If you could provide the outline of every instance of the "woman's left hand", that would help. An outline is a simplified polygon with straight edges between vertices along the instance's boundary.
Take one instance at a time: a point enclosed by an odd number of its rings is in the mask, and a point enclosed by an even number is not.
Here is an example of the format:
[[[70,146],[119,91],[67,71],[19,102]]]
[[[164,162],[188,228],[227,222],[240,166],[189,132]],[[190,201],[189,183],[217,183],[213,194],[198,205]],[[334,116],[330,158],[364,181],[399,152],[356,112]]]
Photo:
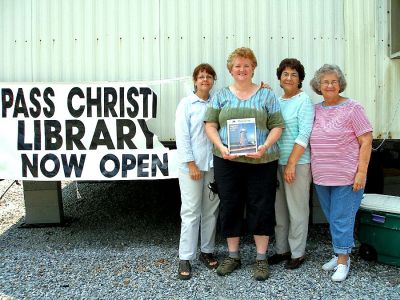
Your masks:
[[[355,177],[353,187],[353,191],[356,192],[360,190],[365,188],[366,180],[366,173],[362,172],[357,172]]]
[[[271,90],[272,90],[272,88],[268,83],[264,83],[262,80],[260,84],[260,89],[265,88]]]
[[[252,159],[257,159],[261,158],[267,149],[267,146],[266,145],[262,145],[258,147],[257,152],[245,155],[247,156],[245,157],[254,158]]]

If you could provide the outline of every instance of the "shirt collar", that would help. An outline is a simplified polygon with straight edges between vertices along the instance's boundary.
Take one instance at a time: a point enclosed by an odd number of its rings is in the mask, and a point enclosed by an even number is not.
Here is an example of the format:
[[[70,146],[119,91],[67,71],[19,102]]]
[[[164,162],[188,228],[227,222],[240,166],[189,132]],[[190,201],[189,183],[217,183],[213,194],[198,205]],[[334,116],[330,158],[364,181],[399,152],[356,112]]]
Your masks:
[[[192,104],[198,102],[204,103],[208,103],[210,100],[210,98],[209,98],[206,100],[204,100],[200,98],[194,93],[193,92],[193,97],[191,98],[191,102]]]

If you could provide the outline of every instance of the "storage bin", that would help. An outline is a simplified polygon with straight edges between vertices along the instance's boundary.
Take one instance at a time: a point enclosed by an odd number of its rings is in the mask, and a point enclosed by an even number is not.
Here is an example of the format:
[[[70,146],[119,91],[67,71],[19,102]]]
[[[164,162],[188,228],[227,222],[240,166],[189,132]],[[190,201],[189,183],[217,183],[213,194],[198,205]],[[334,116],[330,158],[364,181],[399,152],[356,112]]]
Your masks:
[[[359,251],[361,258],[368,260],[376,260],[381,263],[400,266],[400,197],[376,194],[365,194],[362,201],[360,209],[358,213],[359,221],[358,239],[361,244]]]

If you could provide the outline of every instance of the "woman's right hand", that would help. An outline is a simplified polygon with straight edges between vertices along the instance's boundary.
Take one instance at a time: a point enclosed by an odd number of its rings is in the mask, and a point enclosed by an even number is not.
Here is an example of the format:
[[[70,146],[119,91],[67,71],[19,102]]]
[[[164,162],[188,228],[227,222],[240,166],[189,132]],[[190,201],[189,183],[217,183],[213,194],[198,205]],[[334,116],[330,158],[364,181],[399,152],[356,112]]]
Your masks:
[[[229,152],[228,148],[224,146],[221,146],[219,149],[224,159],[230,160],[234,159],[238,157],[238,155],[231,155]]]
[[[188,162],[189,174],[192,180],[197,180],[201,179],[202,175],[202,174],[198,167],[194,161],[190,161],[192,162]]]

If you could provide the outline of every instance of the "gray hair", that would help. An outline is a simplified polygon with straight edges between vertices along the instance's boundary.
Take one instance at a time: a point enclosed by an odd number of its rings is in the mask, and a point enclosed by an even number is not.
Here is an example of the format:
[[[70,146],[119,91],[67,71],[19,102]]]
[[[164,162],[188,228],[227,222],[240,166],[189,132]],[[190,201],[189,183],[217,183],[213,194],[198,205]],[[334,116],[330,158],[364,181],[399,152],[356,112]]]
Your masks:
[[[340,68],[336,65],[332,64],[324,64],[323,66],[316,71],[313,78],[311,79],[310,84],[314,92],[318,94],[318,95],[322,95],[320,88],[321,86],[321,82],[320,84],[321,79],[324,75],[333,73],[337,76],[340,88],[339,93],[343,92],[347,86],[347,82],[343,73]]]

